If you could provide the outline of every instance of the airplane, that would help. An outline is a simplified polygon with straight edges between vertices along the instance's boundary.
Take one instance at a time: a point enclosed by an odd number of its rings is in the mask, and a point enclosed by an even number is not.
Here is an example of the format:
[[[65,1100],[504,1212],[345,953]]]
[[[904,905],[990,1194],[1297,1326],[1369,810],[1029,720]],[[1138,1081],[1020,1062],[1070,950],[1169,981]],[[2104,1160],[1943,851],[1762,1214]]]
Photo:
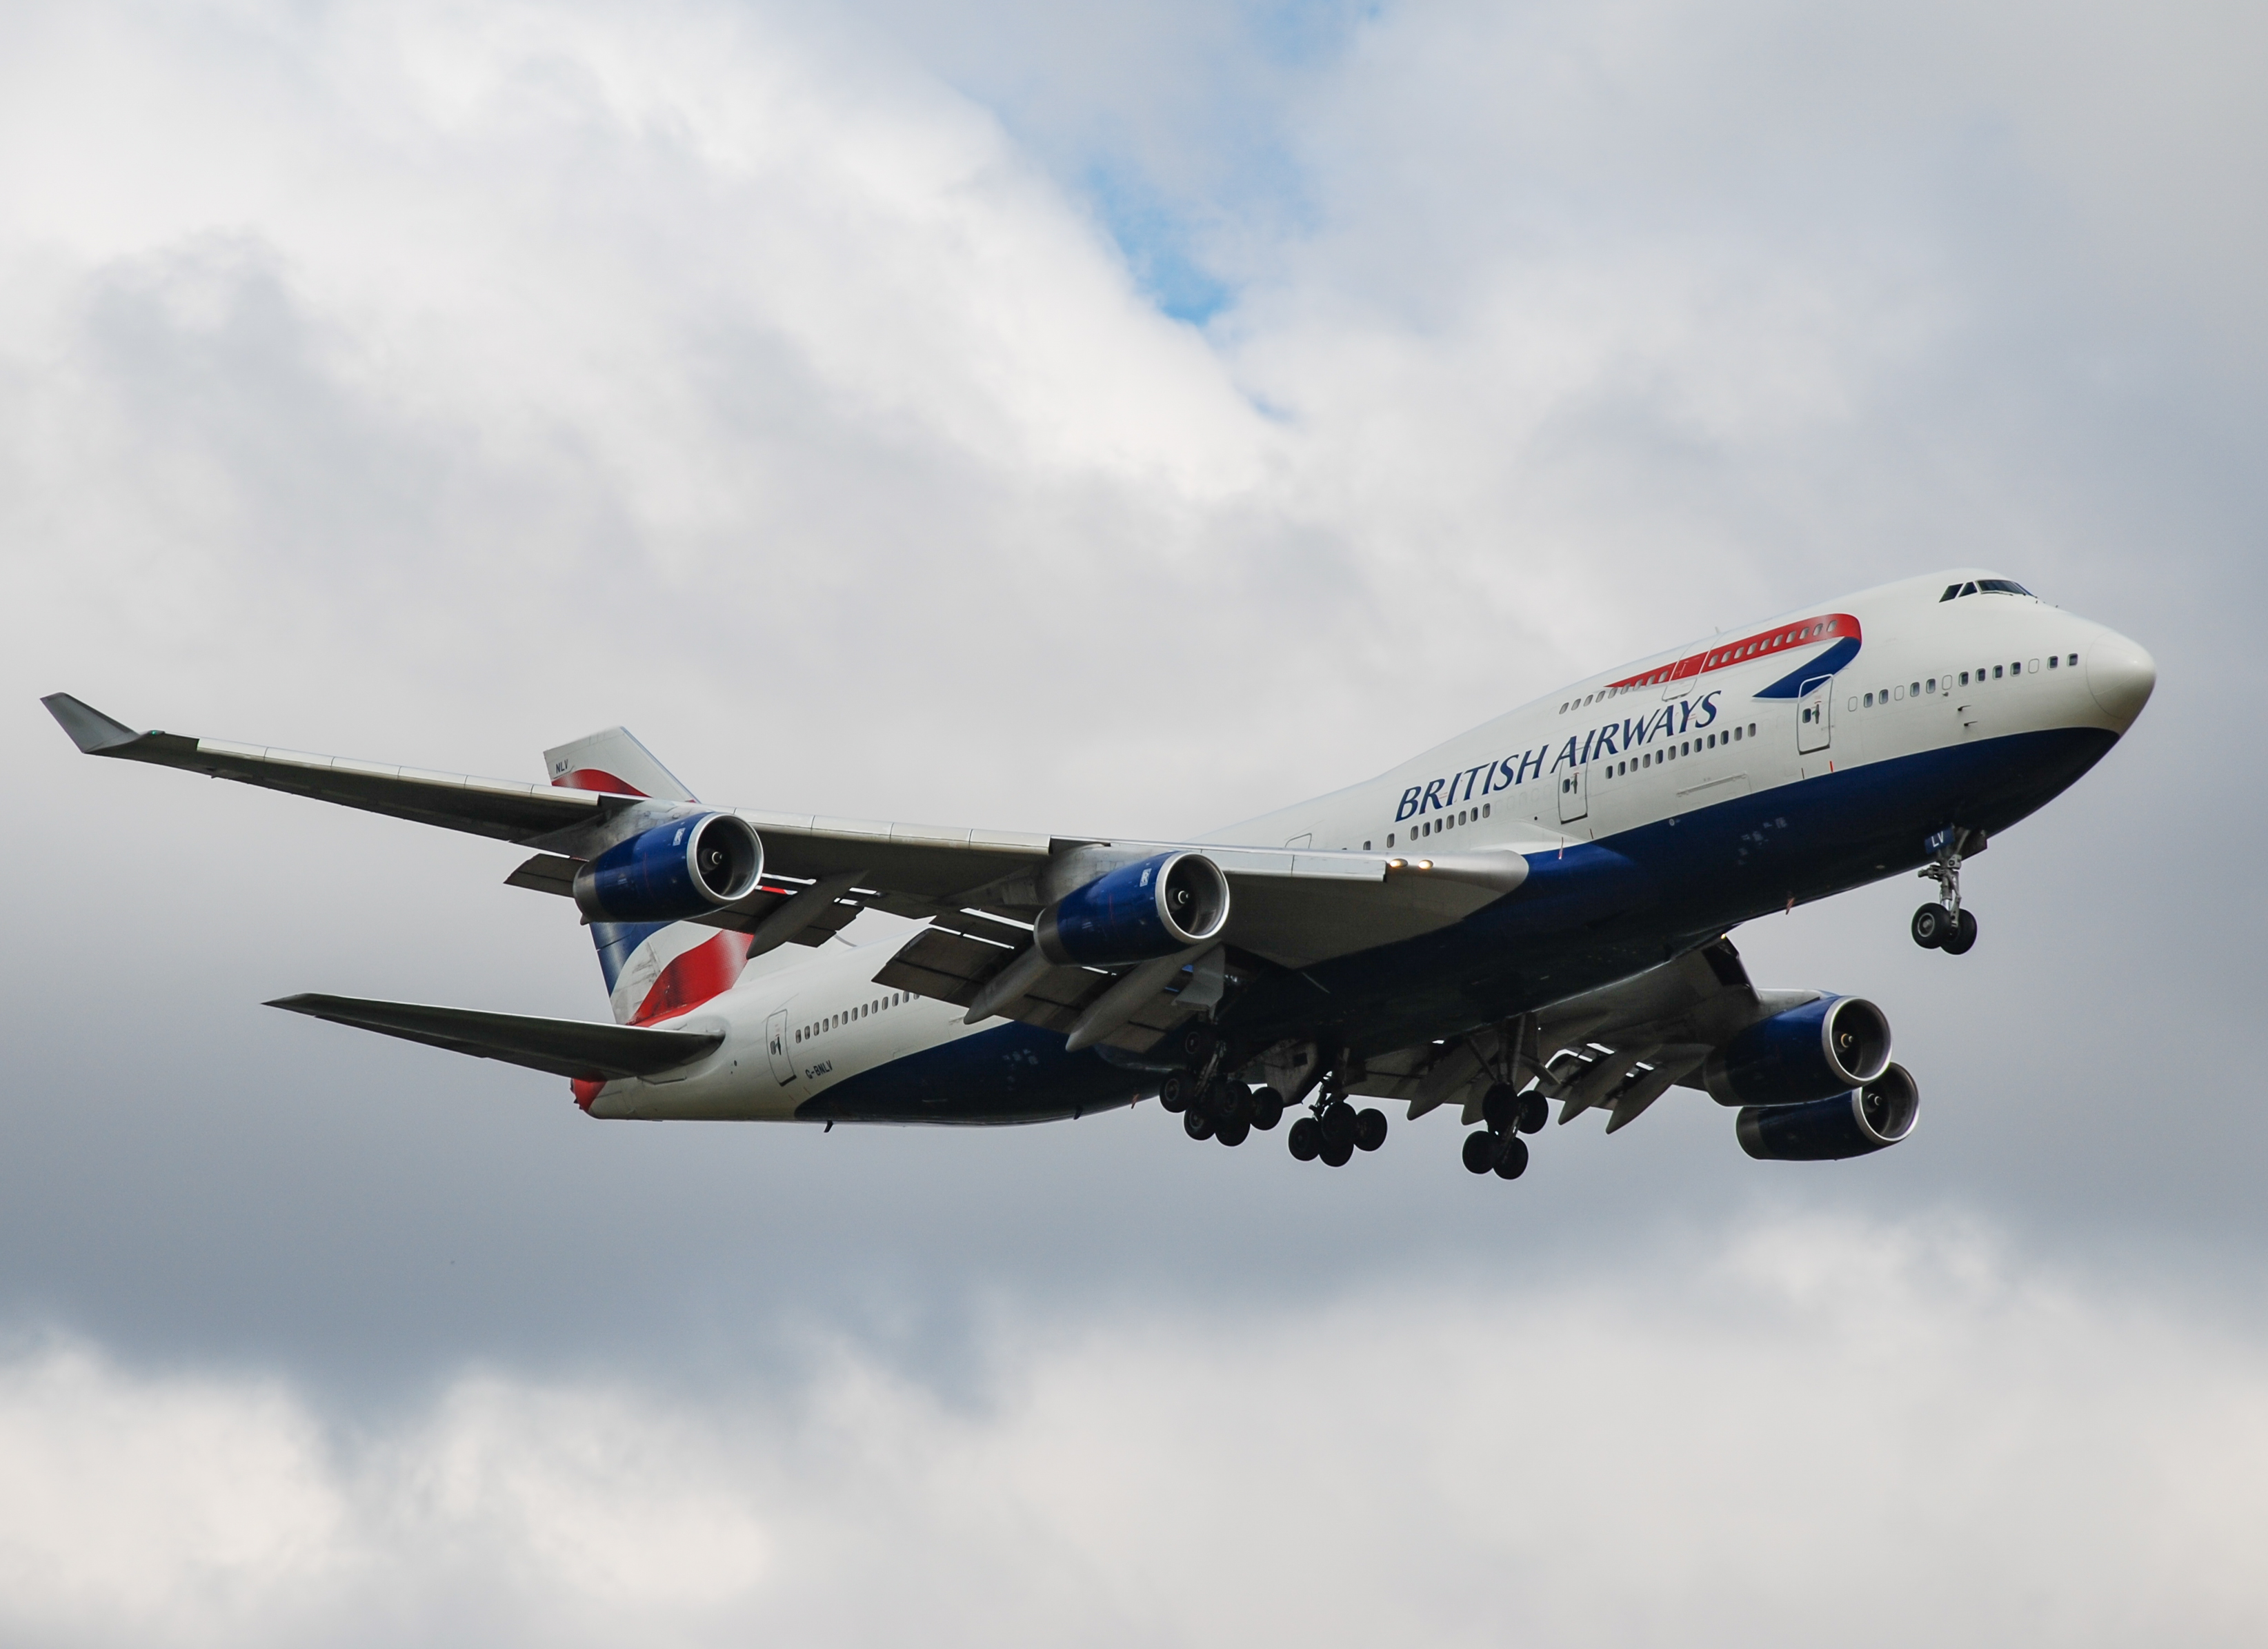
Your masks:
[[[935,826],[708,806],[619,727],[547,751],[545,784],[490,780],[128,728],[64,693],[42,700],[83,752],[184,769],[500,839],[534,851],[507,882],[573,900],[598,947],[614,1022],[583,1022],[308,994],[268,1005],[564,1076],[591,1117],[983,1124],[1070,1119],[1155,1097],[1192,1137],[1236,1146],[1292,1113],[1291,1155],[1336,1167],[1383,1143],[1388,1119],[1363,1098],[1405,1102],[1407,1120],[1456,1106],[1468,1171],[1518,1179],[1556,1101],[1562,1124],[1596,1111],[1616,1132],[1677,1086],[1734,1109],[1739,1145],[1761,1160],[1827,1160],[1871,1154],[1911,1136],[1920,1099],[1880,1008],[1852,995],[1756,987],[1728,935],[1741,922],[1907,873],[1935,885],[1910,925],[1915,943],[1957,958],[1980,936],[1961,885],[1964,862],[2081,778],[2134,723],[2155,686],[2155,663],[2139,645],[1984,569],[1961,568],[1892,583],[1624,665],[1512,710],[1364,782],[1186,841]],[[886,938],[853,943],[841,930],[867,912],[895,920]]]

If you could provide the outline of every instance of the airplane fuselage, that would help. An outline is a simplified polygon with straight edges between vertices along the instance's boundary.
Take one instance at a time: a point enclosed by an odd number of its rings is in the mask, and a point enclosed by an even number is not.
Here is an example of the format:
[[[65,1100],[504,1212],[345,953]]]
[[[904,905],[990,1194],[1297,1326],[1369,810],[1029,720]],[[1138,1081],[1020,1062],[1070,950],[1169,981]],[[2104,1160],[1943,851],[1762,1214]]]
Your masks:
[[[1304,1037],[1359,1056],[1502,1021],[1663,963],[1754,917],[1917,869],[1953,831],[1989,838],[2045,804],[2102,758],[2139,712],[2154,677],[2146,653],[2117,633],[1964,568],[1881,588],[1602,673],[1497,718],[1370,780],[1211,834],[1211,844],[1406,855],[1520,852],[1529,868],[1520,888],[1444,929],[1263,977],[1223,1007],[1221,1030],[1247,1046]],[[953,1121],[1033,1121],[1132,1103],[1157,1079],[1020,1023],[963,1024],[960,1009],[874,986],[890,946],[835,947],[800,966],[754,975],[669,1026],[726,1033],[715,1055],[664,1078],[621,1079],[585,1098],[596,1116]]]

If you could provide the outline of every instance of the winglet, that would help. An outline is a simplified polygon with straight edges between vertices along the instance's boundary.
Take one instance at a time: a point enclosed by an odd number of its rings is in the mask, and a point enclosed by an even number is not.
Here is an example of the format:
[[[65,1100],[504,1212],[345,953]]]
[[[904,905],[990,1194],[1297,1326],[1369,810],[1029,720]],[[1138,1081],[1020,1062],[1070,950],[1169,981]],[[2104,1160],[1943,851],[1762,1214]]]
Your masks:
[[[145,736],[110,718],[65,692],[46,695],[41,701],[84,754],[106,754],[138,741]]]

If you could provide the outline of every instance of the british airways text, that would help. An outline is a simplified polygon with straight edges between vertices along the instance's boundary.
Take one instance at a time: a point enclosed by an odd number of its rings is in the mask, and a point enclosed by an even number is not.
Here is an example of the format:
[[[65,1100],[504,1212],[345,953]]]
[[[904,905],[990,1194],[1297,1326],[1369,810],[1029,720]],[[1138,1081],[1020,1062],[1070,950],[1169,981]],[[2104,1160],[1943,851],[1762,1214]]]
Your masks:
[[[1580,736],[1569,736],[1554,754],[1550,744],[1481,765],[1404,791],[1395,821],[1457,806],[1461,801],[1522,784],[1528,777],[1557,773],[1563,766],[1579,766],[1595,759],[1638,750],[1657,738],[1670,738],[1711,725],[1718,717],[1719,689],[1697,699],[1666,703],[1649,714],[1601,726]]]

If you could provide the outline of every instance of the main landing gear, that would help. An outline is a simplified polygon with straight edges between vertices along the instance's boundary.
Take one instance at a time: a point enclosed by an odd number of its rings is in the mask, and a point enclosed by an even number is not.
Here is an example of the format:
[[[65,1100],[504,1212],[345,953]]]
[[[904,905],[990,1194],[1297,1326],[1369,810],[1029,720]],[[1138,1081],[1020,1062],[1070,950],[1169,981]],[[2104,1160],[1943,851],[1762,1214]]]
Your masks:
[[[1465,1168],[1477,1175],[1492,1172],[1504,1179],[1518,1179],[1528,1164],[1528,1148],[1520,1135],[1539,1132],[1548,1119],[1548,1104],[1541,1091],[1519,1092],[1509,1083],[1497,1083],[1487,1091],[1483,1102],[1484,1127],[1467,1135],[1462,1153]]]
[[[1344,1166],[1357,1150],[1373,1152],[1383,1144],[1388,1131],[1388,1121],[1383,1112],[1373,1106],[1358,1111],[1342,1096],[1328,1093],[1313,1106],[1313,1113],[1294,1122],[1288,1135],[1288,1147],[1294,1158],[1302,1161],[1319,1159],[1332,1167]]]
[[[1250,1088],[1227,1075],[1226,1049],[1210,1027],[1196,1023],[1182,1030],[1174,1050],[1186,1067],[1167,1072],[1160,1080],[1159,1094],[1161,1109],[1182,1115],[1185,1132],[1194,1140],[1213,1139],[1231,1148],[1243,1143],[1252,1131],[1272,1131],[1292,1105],[1275,1087]],[[1347,1100],[1336,1076],[1323,1083],[1309,1115],[1298,1118],[1289,1131],[1290,1153],[1300,1162],[1319,1158],[1333,1167],[1345,1165],[1356,1151],[1376,1151],[1388,1134],[1388,1119],[1377,1108],[1355,1109]]]
[[[1977,919],[1961,902],[1960,875],[1964,856],[1983,851],[1987,842],[1983,833],[1953,827],[1931,839],[1935,857],[1918,873],[1920,876],[1938,882],[1942,902],[1925,904],[1915,912],[1909,928],[1915,943],[1926,949],[1937,949],[1951,955],[1962,955],[1973,947],[1979,933]]]
[[[1185,1132],[1194,1140],[1214,1139],[1231,1148],[1242,1144],[1252,1131],[1271,1131],[1281,1121],[1286,1104],[1274,1088],[1252,1089],[1228,1077],[1222,1069],[1226,1053],[1210,1030],[1202,1025],[1190,1025],[1183,1030],[1181,1053],[1191,1061],[1190,1068],[1168,1072],[1160,1082],[1160,1100],[1162,1109],[1182,1115]]]

